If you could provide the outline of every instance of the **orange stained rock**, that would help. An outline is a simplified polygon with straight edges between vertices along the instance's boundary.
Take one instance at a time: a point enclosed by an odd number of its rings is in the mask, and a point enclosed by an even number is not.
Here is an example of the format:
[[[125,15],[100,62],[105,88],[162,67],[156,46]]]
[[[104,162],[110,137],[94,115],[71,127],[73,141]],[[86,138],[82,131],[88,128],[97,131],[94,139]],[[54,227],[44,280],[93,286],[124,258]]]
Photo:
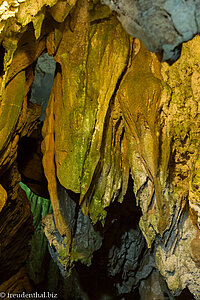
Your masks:
[[[61,235],[66,235],[70,243],[71,240],[71,234],[69,229],[62,215],[59,205],[57,194],[57,184],[55,164],[55,160],[54,156],[55,154],[54,131],[54,104],[55,104],[54,100],[55,94],[59,91],[61,79],[59,72],[55,79],[51,94],[46,111],[46,116],[42,132],[44,139],[42,143],[43,161],[44,170],[48,183],[48,188],[53,209],[56,226]]]
[[[77,0],[70,0],[66,1],[59,1],[53,6],[52,7],[50,11],[53,18],[58,22],[63,22],[68,14],[72,8],[76,3]]]
[[[168,212],[161,194],[161,188],[158,176],[159,174],[159,145],[160,143],[159,138],[160,122],[159,109],[161,93],[161,80],[158,78],[159,62],[154,59],[151,53],[146,50],[142,43],[141,43],[136,55],[133,55],[132,61],[130,66],[126,73],[119,90],[118,95],[126,125],[129,127],[132,137],[135,141],[141,160],[147,172],[148,176],[153,183],[151,195],[149,201],[149,213],[153,213],[156,207],[159,209],[159,221],[157,225],[157,229],[160,234],[163,234],[168,224]],[[154,201],[154,191],[156,195],[156,204]],[[152,69],[156,71],[154,76]]]
[[[99,171],[99,167],[102,155],[101,153],[106,116],[107,116],[110,103],[118,81],[127,63],[129,52],[129,38],[115,18],[111,18],[105,22],[89,23],[89,10],[87,1],[79,1],[71,17],[70,23],[63,33],[63,37],[55,56],[56,61],[61,65],[62,79],[62,98],[56,97],[55,116],[55,141],[56,145],[55,150],[55,154],[57,170],[57,176],[61,184],[67,189],[69,189],[76,193],[80,193],[80,205],[87,198],[86,195],[90,194],[92,182]],[[86,208],[83,212],[87,213]]]
[[[192,240],[190,245],[191,249],[191,254],[192,258],[195,263],[197,268],[200,268],[200,234],[198,231],[196,237]]]
[[[1,212],[6,202],[7,198],[7,194],[6,190],[1,186],[3,185],[0,185],[0,212]]]

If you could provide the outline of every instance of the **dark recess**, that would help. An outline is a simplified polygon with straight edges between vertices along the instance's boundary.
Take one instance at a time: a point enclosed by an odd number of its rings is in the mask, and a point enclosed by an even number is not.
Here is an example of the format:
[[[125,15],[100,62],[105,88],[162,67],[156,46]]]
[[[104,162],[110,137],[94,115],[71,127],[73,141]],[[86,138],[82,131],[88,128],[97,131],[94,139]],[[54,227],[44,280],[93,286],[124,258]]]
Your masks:
[[[108,214],[104,228],[97,224],[96,229],[100,230],[104,236],[102,247],[94,253],[92,264],[90,267],[77,263],[75,267],[80,277],[80,281],[84,290],[88,295],[90,299],[94,299],[96,300],[103,299],[102,296],[106,294],[109,298],[108,299],[118,300],[122,299],[129,300],[135,299],[134,300],[140,299],[139,292],[137,288],[129,294],[118,295],[115,287],[115,283],[119,282],[120,278],[114,278],[109,276],[107,271],[108,255],[109,251],[113,245],[120,246],[121,240],[121,236],[126,232],[131,229],[136,229],[140,219],[141,213],[140,209],[136,205],[135,197],[133,191],[133,181],[130,175],[128,188],[127,192],[125,196],[122,204],[115,202],[111,204],[107,210]]]
[[[41,146],[42,138],[41,131],[42,123],[40,123],[37,129],[34,130],[32,134],[28,137],[26,136],[22,138],[19,142],[18,149],[18,154],[17,158],[18,168],[22,178],[22,182],[26,184],[34,193],[42,197],[49,199],[48,184],[44,174],[42,163],[42,157]]]

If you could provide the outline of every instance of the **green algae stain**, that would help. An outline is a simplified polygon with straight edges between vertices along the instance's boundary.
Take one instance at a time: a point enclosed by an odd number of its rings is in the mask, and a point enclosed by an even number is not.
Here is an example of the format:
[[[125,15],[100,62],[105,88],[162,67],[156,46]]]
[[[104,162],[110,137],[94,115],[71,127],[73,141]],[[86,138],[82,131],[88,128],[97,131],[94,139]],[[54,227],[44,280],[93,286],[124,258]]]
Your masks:
[[[56,113],[56,129],[55,131],[57,175],[62,185],[66,188],[81,193],[80,204],[89,190],[95,174],[98,173],[98,165],[101,159],[101,148],[103,137],[105,119],[114,90],[121,74],[126,65],[129,51],[129,38],[115,19],[113,18],[104,22],[90,25],[88,29],[76,28],[74,34],[70,33],[66,33],[66,40],[67,50],[64,46],[64,39],[56,59],[61,63],[63,80],[63,90],[62,109],[58,109]],[[82,50],[73,48],[81,30],[81,36],[79,42],[82,46]],[[91,204],[86,207],[99,206],[89,200]],[[101,195],[105,194],[102,190]]]
[[[45,275],[45,271],[43,265],[46,255],[47,248],[48,246],[48,242],[43,231],[43,228],[41,224],[42,219],[48,214],[53,212],[51,204],[50,199],[46,199],[39,196],[33,193],[24,183],[20,182],[19,184],[21,188],[25,191],[28,199],[30,200],[31,210],[33,217],[34,234],[33,234],[31,242],[31,251],[29,257],[27,261],[27,269],[30,277],[33,282],[37,284],[41,282]]]

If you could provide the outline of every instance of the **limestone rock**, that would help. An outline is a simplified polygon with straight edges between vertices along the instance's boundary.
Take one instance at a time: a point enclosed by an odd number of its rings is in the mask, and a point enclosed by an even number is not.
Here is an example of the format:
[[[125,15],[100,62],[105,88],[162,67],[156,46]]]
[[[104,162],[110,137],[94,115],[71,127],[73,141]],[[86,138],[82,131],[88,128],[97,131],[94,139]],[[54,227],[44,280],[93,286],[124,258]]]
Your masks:
[[[150,275],[146,280],[142,280],[139,289],[140,291],[140,295],[141,299],[151,299],[163,300],[167,298],[168,299],[173,300],[174,298],[170,293],[163,279],[159,273],[159,272],[156,271],[154,269],[153,271]]]
[[[118,18],[127,32],[133,36],[139,38],[145,45],[148,50],[155,52],[163,51],[163,56],[162,61],[174,62],[180,57],[182,43],[191,39],[200,32],[200,17],[199,12],[200,1],[164,0],[166,1],[160,0],[152,1],[146,0],[103,0],[102,2],[109,6],[114,11],[118,13]]]
[[[70,0],[66,1],[63,0],[59,1],[51,8],[51,14],[54,19],[58,22],[63,22],[70,11],[75,5],[77,0]]]
[[[80,261],[85,264],[90,265],[93,253],[101,247],[102,239],[99,233],[95,231],[89,219],[85,216],[83,214],[81,210],[78,206],[63,187],[59,185],[59,191],[58,195],[60,204],[64,218],[70,229],[72,238],[69,241],[67,236],[61,236],[57,229],[56,229],[54,220],[52,215],[48,215],[44,218],[42,222],[44,227],[44,232],[49,242],[49,248],[51,255],[53,259],[58,265],[64,277],[66,277],[70,269],[73,265],[73,262]]]
[[[83,3],[79,4],[74,12],[74,27],[72,32],[68,26],[65,30],[63,37],[56,54],[55,59],[61,64],[61,69],[57,75],[59,81],[67,80],[68,84],[60,86],[56,91],[54,98],[55,102],[51,119],[55,113],[55,119],[52,123],[52,132],[55,131],[54,137],[55,141],[55,156],[57,171],[57,176],[60,182],[64,187],[77,193],[81,192],[80,203],[82,203],[85,213],[90,211],[93,222],[97,222],[98,218],[104,220],[105,216],[104,208],[118,196],[122,182],[120,178],[121,168],[121,164],[128,171],[127,167],[126,150],[124,146],[120,145],[120,136],[122,132],[122,123],[119,127],[118,132],[112,132],[112,126],[117,125],[117,120],[121,118],[119,109],[116,102],[114,112],[111,114],[109,109],[111,98],[115,90],[115,87],[126,65],[129,48],[129,38],[115,19],[107,20],[103,23],[96,22],[89,24],[87,5]],[[96,172],[98,172],[98,177],[103,178],[97,184],[95,195],[92,199],[87,199],[87,193],[90,188]],[[104,138],[104,126],[109,126],[109,131],[106,137],[106,144],[104,148],[101,145]],[[112,152],[111,146],[115,141],[118,146],[118,153]],[[111,183],[112,185],[106,183],[106,177],[110,175],[110,181],[115,176],[115,182]],[[123,193],[126,191],[127,175],[124,175],[124,182]],[[121,161],[120,152],[122,147],[124,147],[124,153],[123,162]],[[99,166],[104,155],[107,163],[103,166]],[[99,66],[98,72],[93,73],[94,63]],[[46,128],[44,124],[43,132],[45,139],[47,135]],[[105,193],[104,204],[101,206],[101,198]],[[72,104],[66,106],[70,97]],[[123,41],[118,45],[118,40]],[[87,79],[83,78],[87,73]]]
[[[0,225],[0,234],[2,238],[0,248],[0,254],[1,252],[0,261],[1,266],[0,277],[0,285],[5,281],[9,280],[10,277],[15,276],[19,269],[25,266],[25,262],[28,256],[30,248],[29,247],[29,242],[31,235],[33,231],[31,215],[30,206],[25,194],[20,188],[18,184],[20,177],[19,173],[17,171],[16,165],[14,165],[4,174],[4,178],[1,177],[1,182],[7,192],[8,196],[6,203],[1,212]],[[10,226],[10,220],[12,220],[12,226]],[[16,281],[15,286],[17,287],[18,283]],[[16,252],[17,254],[17,261],[16,258]]]
[[[71,240],[71,222],[64,213],[58,195],[57,178],[62,186],[76,193],[84,213],[89,215],[94,224],[100,219],[103,224],[106,219],[106,207],[110,206],[115,200],[122,201],[128,185],[129,169],[131,169],[137,203],[142,208],[142,216],[139,224],[150,248],[154,242],[161,244],[171,240],[173,236],[179,232],[178,222],[183,211],[186,207],[188,192],[191,196],[189,202],[192,209],[197,210],[199,197],[193,196],[199,189],[190,183],[188,166],[198,159],[198,142],[194,142],[196,135],[195,131],[191,141],[187,134],[193,123],[192,119],[198,123],[197,106],[191,92],[190,77],[186,77],[184,60],[190,59],[191,74],[195,73],[192,77],[192,88],[194,92],[194,97],[198,97],[198,56],[193,62],[190,53],[190,44],[184,46],[181,59],[171,67],[166,64],[161,65],[156,55],[148,52],[142,44],[137,39],[133,42],[121,29],[113,17],[100,22],[88,23],[89,13],[87,3],[80,2],[73,12],[70,26],[63,31],[63,36],[57,50],[55,57],[60,66],[57,70],[43,130],[44,140],[43,145],[44,165],[49,183],[52,201],[55,202],[55,220],[58,231],[64,234],[63,227],[59,225],[62,220],[68,224],[67,234],[69,244]],[[110,43],[116,45],[109,60],[105,54],[111,50]],[[109,72],[115,64],[115,72],[110,83]],[[125,47],[123,51],[117,49],[117,43]],[[195,164],[194,173],[198,173],[198,163]],[[187,142],[187,150],[183,148],[183,141]],[[105,71],[108,77],[106,81],[103,75]],[[181,104],[181,99],[185,99],[185,106]],[[106,38],[109,31],[112,39]],[[198,175],[192,181],[198,182]],[[98,67],[97,74],[92,71]],[[191,42],[193,46],[198,38]],[[120,65],[116,72],[116,64]],[[70,258],[66,256],[68,265]],[[103,34],[103,40],[98,44]],[[193,255],[196,262],[198,257]],[[103,27],[107,28],[105,33]]]
[[[113,245],[109,252],[108,263],[108,271],[111,276],[119,279],[116,279],[116,286],[119,294],[126,294],[128,293],[137,286],[141,279],[148,277],[155,265],[153,258],[150,257],[147,251],[143,256],[144,264],[142,269],[142,263],[139,259],[140,255],[145,251],[145,241],[143,236],[139,228],[135,229],[131,229],[129,232],[125,232],[122,236],[120,241],[121,247],[118,245]]]
[[[200,298],[199,297],[200,291],[200,271],[198,265],[196,265],[192,257],[190,245],[196,233],[196,230],[190,219],[188,218],[187,214],[183,214],[180,221],[180,225],[181,230],[177,233],[177,237],[174,245],[173,235],[168,241],[166,245],[161,244],[156,247],[156,261],[159,269],[161,273],[164,277],[168,285],[169,289],[173,291],[176,296],[187,286],[196,299]]]
[[[1,196],[0,210],[1,211],[5,204],[7,199],[7,194],[4,188],[0,185],[0,196],[1,194],[0,198]]]

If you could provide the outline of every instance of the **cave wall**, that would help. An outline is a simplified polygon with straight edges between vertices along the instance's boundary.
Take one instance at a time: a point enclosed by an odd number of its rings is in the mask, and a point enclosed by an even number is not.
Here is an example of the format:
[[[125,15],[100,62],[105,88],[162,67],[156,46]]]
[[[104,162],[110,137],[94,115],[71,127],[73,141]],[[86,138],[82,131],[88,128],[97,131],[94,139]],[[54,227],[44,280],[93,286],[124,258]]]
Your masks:
[[[198,29],[175,42],[170,49],[162,46],[148,47],[145,37],[136,34],[133,28],[127,32],[120,13],[129,1],[121,2],[116,10],[117,1],[105,1],[117,15],[99,1],[59,1],[41,0],[36,3],[32,1],[5,1],[0,4],[0,80],[1,84],[0,123],[0,191],[1,237],[3,241],[1,251],[1,270],[9,270],[7,277],[0,275],[0,281],[5,291],[12,287],[16,291],[31,290],[31,285],[24,269],[29,250],[28,243],[33,231],[30,204],[18,184],[25,173],[19,160],[18,147],[24,137],[29,139],[41,125],[39,118],[42,110],[39,104],[31,102],[30,91],[37,70],[35,66],[38,58],[46,52],[56,60],[56,70],[42,130],[43,139],[41,148],[44,172],[47,180],[53,214],[48,214],[42,221],[52,257],[57,263],[63,277],[68,276],[78,261],[91,267],[94,253],[105,249],[108,257],[107,268],[111,277],[121,278],[116,285],[119,294],[127,293],[139,286],[142,295],[146,277],[151,285],[156,277],[158,282],[166,281],[168,288],[159,282],[161,297],[166,293],[171,297],[178,296],[186,286],[197,300],[200,293],[199,247],[199,234],[200,207],[199,198],[199,86],[200,78],[199,35],[183,45],[181,56],[173,65],[159,62],[162,55],[149,52],[143,43],[152,51],[169,51],[164,60],[175,60],[174,51],[182,42],[190,39],[197,33]],[[142,212],[133,209],[133,219],[138,214],[139,227],[132,224],[117,238],[123,246],[117,248],[114,241],[107,250],[104,240],[109,240],[106,235],[115,222],[121,220],[120,213],[127,197],[133,208],[136,204]],[[185,15],[192,4],[187,1],[181,7]],[[13,252],[23,256],[16,264],[11,263],[14,258]],[[41,180],[33,169],[33,180]],[[142,10],[150,10],[139,0]],[[177,1],[172,19],[175,23]],[[12,277],[20,283],[13,287]],[[114,205],[119,205],[116,213],[112,213]],[[198,1],[194,1],[193,18]],[[157,1],[157,7],[166,1]],[[139,247],[138,252],[134,252],[134,247]],[[159,34],[166,37],[161,29]],[[117,261],[118,269],[113,268]],[[145,19],[143,30],[147,27]],[[186,23],[187,29],[193,27]],[[133,9],[133,16],[138,12]],[[151,35],[151,42],[156,40]],[[42,189],[35,189],[40,194]],[[136,264],[141,259],[140,267]],[[120,261],[119,256],[126,257]],[[31,93],[34,98],[34,88]]]

